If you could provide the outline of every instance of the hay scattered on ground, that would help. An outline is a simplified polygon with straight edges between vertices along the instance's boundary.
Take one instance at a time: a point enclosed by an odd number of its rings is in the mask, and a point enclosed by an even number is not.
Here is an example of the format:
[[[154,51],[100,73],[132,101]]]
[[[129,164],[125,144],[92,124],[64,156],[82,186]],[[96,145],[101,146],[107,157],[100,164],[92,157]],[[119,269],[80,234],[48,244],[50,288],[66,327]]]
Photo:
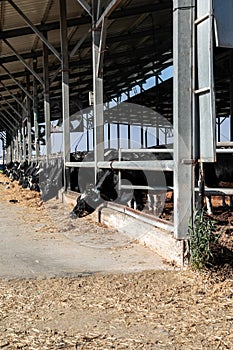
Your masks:
[[[232,349],[233,339],[233,299],[233,280],[220,281],[206,274],[195,273],[191,271],[176,272],[167,271],[165,272],[151,272],[132,274],[100,275],[72,278],[33,280],[0,281],[0,347],[10,349],[140,349]]]
[[[131,350],[142,349],[151,350],[224,349],[232,349],[233,339],[233,276],[228,268],[223,266],[215,271],[195,272],[190,270],[178,271],[152,271],[130,274],[101,274],[81,276],[77,278],[63,278],[12,280],[0,280],[0,349],[38,349],[84,349],[103,349]],[[30,215],[24,219],[32,222],[36,218],[50,222],[54,230],[61,229],[67,224],[69,208],[62,208],[61,204],[50,203],[41,206],[40,195],[18,187],[17,183],[2,184],[0,186],[1,201],[18,200],[14,205],[22,205],[27,207]],[[84,224],[97,230],[109,230],[93,223],[91,219],[87,219]],[[7,182],[6,178],[1,175],[1,182]],[[58,220],[63,211],[63,219]],[[78,228],[74,224],[73,231]]]

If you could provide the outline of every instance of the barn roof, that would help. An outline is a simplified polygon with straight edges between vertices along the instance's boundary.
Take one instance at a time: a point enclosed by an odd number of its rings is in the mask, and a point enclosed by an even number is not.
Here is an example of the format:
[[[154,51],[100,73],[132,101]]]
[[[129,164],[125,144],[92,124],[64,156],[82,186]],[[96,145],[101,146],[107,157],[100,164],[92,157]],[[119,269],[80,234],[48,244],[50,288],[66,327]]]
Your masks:
[[[25,88],[29,83],[31,93],[33,88],[33,82],[32,75],[22,62],[26,63],[28,67],[34,68],[39,78],[43,79],[43,43],[28,24],[27,19],[47,39],[54,51],[49,50],[49,66],[51,110],[51,119],[56,119],[61,112],[61,64],[59,58],[61,52],[60,37],[59,0],[0,0],[0,98],[1,104],[0,111],[11,119],[10,114],[17,120],[19,115],[13,111],[11,105],[17,112],[19,108],[19,102],[24,100],[25,94],[19,86],[19,84]],[[108,20],[106,44],[104,50],[104,100],[109,101],[138,84],[143,84],[149,77],[157,75],[172,64],[172,0],[121,0],[109,16]],[[92,82],[92,51],[91,38],[92,28],[90,15],[86,12],[77,0],[67,0],[68,47],[70,56],[69,63],[70,106],[72,115],[79,107],[86,108],[89,103],[89,91],[93,91]],[[172,81],[171,79],[129,100],[132,102],[141,104],[152,108],[168,118],[172,123]],[[216,84],[218,113],[224,115],[229,114],[229,66],[231,61],[230,50],[218,50],[216,52]],[[43,122],[43,86],[38,82],[39,119]],[[131,123],[142,123],[143,119],[140,115],[131,116]],[[111,0],[101,0],[101,11],[105,10]],[[91,7],[91,0],[86,1],[87,5]],[[22,12],[21,16],[17,8]],[[78,50],[74,49],[78,44]],[[111,115],[108,119],[111,123]]]

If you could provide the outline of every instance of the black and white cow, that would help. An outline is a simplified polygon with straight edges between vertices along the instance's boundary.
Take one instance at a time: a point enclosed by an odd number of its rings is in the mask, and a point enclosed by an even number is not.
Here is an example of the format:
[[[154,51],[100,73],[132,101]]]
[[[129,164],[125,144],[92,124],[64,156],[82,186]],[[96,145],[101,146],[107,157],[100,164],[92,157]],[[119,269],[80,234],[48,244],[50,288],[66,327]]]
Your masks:
[[[118,190],[119,176],[119,171],[114,169],[114,161],[118,159],[118,152],[115,150],[108,150],[105,154],[105,161],[109,161],[112,162],[112,169],[101,169],[99,172],[97,181],[94,185],[94,168],[79,168],[78,181],[78,186],[81,190],[82,194],[78,197],[76,206],[72,209],[71,216],[72,218],[84,216],[94,211],[99,205],[105,201],[110,201],[125,204],[130,201],[133,207],[138,210],[143,210],[147,202],[148,190],[134,189]],[[163,186],[172,185],[172,172],[155,171],[146,171],[138,167],[138,170],[121,170],[121,184],[132,185],[132,187],[141,186]],[[135,161],[155,159],[170,159],[172,158],[170,153],[164,155],[158,154],[138,153],[125,153],[121,160],[129,160],[133,162]],[[93,161],[94,154],[91,152],[84,157],[83,161]]]
[[[204,184],[209,189],[214,188],[218,188],[221,193],[221,188],[232,188],[233,192],[233,150],[232,153],[217,153],[217,161],[214,163],[203,163],[202,166],[201,176],[201,181],[203,181],[202,187],[204,192]],[[208,213],[212,214],[211,195],[206,194],[206,202]],[[224,207],[228,206],[226,204],[225,195],[222,195],[222,206]],[[230,194],[230,207],[233,207],[233,196]],[[198,168],[196,168],[196,178],[198,172]],[[202,192],[202,201],[204,197],[204,193]]]
[[[43,201],[47,201],[50,199],[55,197],[58,198],[58,194],[63,185],[63,168],[64,170],[63,163],[64,165],[63,160],[62,158],[54,158],[49,161],[49,164],[45,161],[40,163],[40,168],[38,172],[39,176],[39,184],[41,191],[41,197]]]

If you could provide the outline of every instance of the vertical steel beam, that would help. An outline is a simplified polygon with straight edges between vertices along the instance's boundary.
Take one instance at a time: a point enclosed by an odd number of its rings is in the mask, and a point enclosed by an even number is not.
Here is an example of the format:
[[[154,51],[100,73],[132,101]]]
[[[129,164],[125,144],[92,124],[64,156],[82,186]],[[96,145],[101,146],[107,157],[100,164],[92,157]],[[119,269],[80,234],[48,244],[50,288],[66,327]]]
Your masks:
[[[111,125],[112,124],[108,123],[108,149],[112,148],[111,147]]]
[[[50,106],[50,100],[49,85],[49,81],[48,60],[48,50],[47,46],[43,43],[43,70],[44,90],[44,106],[45,124],[45,128],[46,148],[46,155],[47,163],[48,163],[50,155],[51,155],[51,135]],[[46,39],[47,38],[47,34],[45,34]]]
[[[156,145],[159,146],[160,144],[160,137],[159,139],[160,135],[160,133],[159,124],[157,120],[156,133]],[[158,120],[158,117],[157,118]]]
[[[36,79],[33,75],[33,111],[34,127],[34,131],[35,135],[34,144],[36,155],[36,159],[37,161],[40,155],[39,142],[39,138],[38,119],[38,98],[37,81]],[[35,72],[37,69],[37,60],[34,60],[33,63],[33,68]]]
[[[132,125],[128,124],[128,147],[130,150],[131,146],[131,126]]]
[[[69,71],[68,48],[67,31],[66,12],[67,14],[66,7],[66,0],[59,0],[60,10],[60,34],[62,57],[62,104],[63,126],[63,151],[64,165],[65,167],[65,163],[70,161],[70,132],[69,99]],[[64,167],[64,187],[66,189],[70,186],[69,169]]]
[[[30,162],[32,155],[32,139],[31,134],[32,136],[31,121],[31,101],[29,97],[27,95],[26,100],[27,118],[27,134],[28,152],[28,159]],[[30,76],[28,73],[26,77],[27,83],[27,91],[30,91]]]
[[[23,119],[22,124],[22,143],[23,151],[22,149],[23,159],[25,160],[27,155],[26,148],[26,133],[25,126],[25,122]]]
[[[86,140],[86,149],[88,153],[90,149],[89,144],[89,129],[87,129]]]
[[[145,133],[145,148],[149,147],[148,146],[148,128],[146,128]]]
[[[194,24],[195,4],[195,0],[173,0],[173,51],[174,55],[173,59],[174,69],[173,95],[174,115],[174,236],[178,239],[187,239],[188,233],[188,227],[193,214],[193,158],[193,97],[192,93],[193,89],[193,32]]]
[[[233,78],[231,78],[230,83],[230,141],[233,141]]]
[[[217,138],[219,143],[221,140],[221,117],[219,116],[217,116],[216,120],[218,127],[218,133]]]
[[[230,85],[230,141],[233,141],[233,77],[232,79],[233,73],[233,53],[231,53],[230,60],[230,70],[231,74]]]
[[[144,148],[144,132],[143,125],[141,125],[141,148]]]
[[[98,30],[93,30],[92,35],[92,47],[93,69],[93,83],[94,103],[93,108],[94,106],[94,148],[95,170],[95,180],[97,180],[98,171],[97,167],[97,163],[104,160],[104,124],[103,101],[103,78],[98,76],[98,62],[100,43],[100,31]],[[97,20],[98,6],[98,0],[92,0],[92,7],[93,29],[94,29]]]
[[[16,160],[19,161],[19,139],[18,134],[18,130],[17,128],[15,137],[16,149]]]
[[[22,148],[23,142],[22,131],[22,127],[20,127],[19,130],[19,135],[20,139],[19,144],[19,160],[21,163],[22,159]]]
[[[117,149],[120,149],[120,125],[121,124],[117,123]]]

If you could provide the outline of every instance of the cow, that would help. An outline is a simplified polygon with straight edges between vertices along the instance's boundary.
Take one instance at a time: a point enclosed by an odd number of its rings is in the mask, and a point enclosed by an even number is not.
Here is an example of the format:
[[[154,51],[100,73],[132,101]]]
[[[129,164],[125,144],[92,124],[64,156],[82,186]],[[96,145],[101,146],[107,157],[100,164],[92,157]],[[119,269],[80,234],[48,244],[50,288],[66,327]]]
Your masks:
[[[63,186],[64,181],[63,180],[63,159],[61,158],[55,158],[50,160],[48,164],[46,161],[40,163],[40,168],[38,172],[39,176],[39,184],[41,191],[41,197],[43,201],[47,201],[50,199],[55,197],[58,198],[58,195],[59,191]]]
[[[211,195],[208,194],[204,195],[204,188],[206,185],[209,189],[214,188],[218,188],[220,192],[222,188],[232,188],[233,192],[233,149],[231,153],[217,153],[217,158],[215,163],[201,163],[200,168],[196,166],[196,178],[198,178],[198,172],[200,172],[200,187],[202,188],[200,198],[199,208],[203,207],[203,201],[205,195],[206,201],[207,211],[210,215],[212,212]],[[222,194],[222,206],[226,208],[227,207],[226,202],[226,196]],[[231,208],[233,205],[233,195],[229,195]]]
[[[107,150],[105,153],[105,161],[110,161],[112,165],[110,169],[101,169],[98,174],[97,182],[94,185],[94,169],[86,168],[79,168],[79,182],[78,187],[82,190],[81,195],[77,198],[77,202],[70,215],[72,218],[81,217],[93,212],[99,205],[105,201],[109,201],[127,205],[130,200],[130,206],[141,211],[145,208],[148,195],[148,189],[143,189],[135,188],[131,190],[118,190],[119,176],[119,171],[114,169],[114,161],[118,159],[118,152],[115,150]],[[128,170],[124,169],[120,171],[121,183],[130,184],[134,187],[161,186],[172,185],[172,176],[171,172],[156,171],[155,172],[144,170],[138,167],[138,170]],[[160,159],[165,158],[170,159],[172,158],[170,153],[161,155],[162,154],[149,154],[145,152],[141,153],[134,152],[124,154],[121,160],[129,160],[133,162],[139,160]],[[92,152],[84,157],[83,161],[93,161],[94,153]]]

